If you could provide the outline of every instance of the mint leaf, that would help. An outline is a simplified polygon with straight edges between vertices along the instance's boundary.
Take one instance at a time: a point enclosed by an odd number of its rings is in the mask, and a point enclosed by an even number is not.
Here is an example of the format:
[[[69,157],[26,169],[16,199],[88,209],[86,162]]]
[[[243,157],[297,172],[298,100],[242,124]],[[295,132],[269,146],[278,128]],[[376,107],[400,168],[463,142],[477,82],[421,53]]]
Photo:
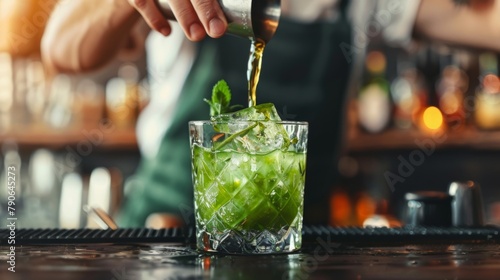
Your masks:
[[[226,81],[225,80],[221,80],[217,82],[217,84],[213,87],[212,94],[212,102],[220,104],[221,109],[221,113],[228,113],[224,111],[227,110],[229,106],[231,99],[231,92],[229,87]]]
[[[210,107],[210,113],[211,117],[230,112],[235,106],[230,106],[231,96],[231,92],[227,83],[225,80],[220,80],[214,85],[212,92],[212,96],[211,100],[204,99],[204,101],[208,103]]]

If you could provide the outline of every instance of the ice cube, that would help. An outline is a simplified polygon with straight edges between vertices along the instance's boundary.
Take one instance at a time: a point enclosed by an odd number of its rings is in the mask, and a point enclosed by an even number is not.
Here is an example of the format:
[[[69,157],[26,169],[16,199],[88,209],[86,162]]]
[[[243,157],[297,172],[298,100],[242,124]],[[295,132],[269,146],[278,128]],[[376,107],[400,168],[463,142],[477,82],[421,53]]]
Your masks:
[[[213,121],[230,121],[234,120],[259,121],[267,120],[276,121],[281,121],[279,114],[278,114],[274,105],[270,103],[261,104],[243,109],[232,113],[218,115],[213,117]]]
[[[216,149],[230,150],[253,153],[267,153],[276,150],[287,148],[290,143],[290,140],[286,131],[280,122],[281,120],[273,104],[266,103],[244,109],[233,113],[221,115],[214,117],[213,121],[217,122],[216,127],[217,131],[225,134],[225,137],[220,137],[218,143],[216,143]]]

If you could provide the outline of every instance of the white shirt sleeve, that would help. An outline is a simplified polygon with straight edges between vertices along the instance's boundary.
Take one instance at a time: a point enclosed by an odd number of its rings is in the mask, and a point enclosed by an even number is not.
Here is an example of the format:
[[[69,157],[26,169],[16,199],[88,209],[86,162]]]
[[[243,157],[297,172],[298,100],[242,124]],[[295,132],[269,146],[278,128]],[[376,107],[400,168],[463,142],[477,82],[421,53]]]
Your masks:
[[[348,89],[348,95],[354,96],[358,93],[360,85],[359,80],[362,74],[364,61],[367,47],[371,40],[382,38],[386,44],[401,47],[406,47],[411,45],[415,21],[418,10],[420,4],[420,0],[351,0],[349,5],[348,16],[352,24],[353,34],[352,42],[344,44],[342,50],[346,58],[353,63]]]
[[[338,4],[339,0],[283,0],[282,3],[282,9],[283,15],[298,21],[307,22],[313,22],[318,20],[322,20],[331,21],[336,19],[338,15]]]
[[[421,0],[352,0],[349,12],[353,25],[355,33],[355,40],[358,36],[358,40],[367,42],[372,39],[381,35],[387,44],[394,45],[408,45],[411,41],[416,17]],[[365,40],[360,40],[361,37]]]
[[[178,100],[187,77],[193,64],[196,51],[195,43],[187,40],[178,23],[171,22],[172,30],[172,34],[166,37],[154,31],[151,32],[146,43],[146,48],[148,52],[147,59],[150,96],[150,102],[141,113],[137,122],[136,131],[138,143],[142,155],[146,158],[153,158],[157,153],[160,147],[164,135],[170,125],[174,115]]]
[[[386,42],[392,44],[405,45],[411,42],[414,28],[415,21],[418,10],[420,4],[420,0],[408,0],[404,1],[398,0],[380,0],[377,8],[377,12],[386,11],[392,12],[392,16],[390,24],[384,29],[383,36]]]

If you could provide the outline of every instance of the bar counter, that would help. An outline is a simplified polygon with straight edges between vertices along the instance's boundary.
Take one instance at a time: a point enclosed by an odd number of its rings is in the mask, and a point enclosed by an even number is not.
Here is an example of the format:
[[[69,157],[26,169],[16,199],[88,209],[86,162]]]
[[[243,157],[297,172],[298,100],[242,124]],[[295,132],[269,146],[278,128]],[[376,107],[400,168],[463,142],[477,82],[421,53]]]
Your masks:
[[[15,272],[9,271],[9,262],[10,245],[6,244],[9,231],[0,229],[0,279],[103,279],[116,280],[149,279],[500,279],[500,228],[462,229],[373,229],[351,228],[305,227],[304,232],[304,244],[299,253],[249,256],[208,254],[198,252],[193,246],[192,235],[168,230],[152,230],[144,229],[111,231],[97,230],[64,231],[60,230],[18,230],[17,240],[15,251]]]

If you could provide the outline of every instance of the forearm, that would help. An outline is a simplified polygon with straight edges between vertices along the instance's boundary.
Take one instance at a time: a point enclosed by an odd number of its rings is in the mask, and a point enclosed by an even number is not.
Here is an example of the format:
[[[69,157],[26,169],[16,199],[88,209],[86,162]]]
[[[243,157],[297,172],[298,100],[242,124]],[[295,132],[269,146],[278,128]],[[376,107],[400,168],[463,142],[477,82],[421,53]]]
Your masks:
[[[126,0],[72,0],[63,2],[56,8],[49,21],[42,42],[42,54],[44,61],[49,67],[61,72],[77,72],[93,70],[98,68],[110,61],[125,44],[130,34],[130,30],[140,18],[139,14],[130,6]]]
[[[417,15],[415,26],[415,33],[426,38],[440,41],[454,45],[458,45],[488,49],[500,51],[500,1],[480,0],[471,0],[468,6],[458,6],[451,0],[422,0]]]

